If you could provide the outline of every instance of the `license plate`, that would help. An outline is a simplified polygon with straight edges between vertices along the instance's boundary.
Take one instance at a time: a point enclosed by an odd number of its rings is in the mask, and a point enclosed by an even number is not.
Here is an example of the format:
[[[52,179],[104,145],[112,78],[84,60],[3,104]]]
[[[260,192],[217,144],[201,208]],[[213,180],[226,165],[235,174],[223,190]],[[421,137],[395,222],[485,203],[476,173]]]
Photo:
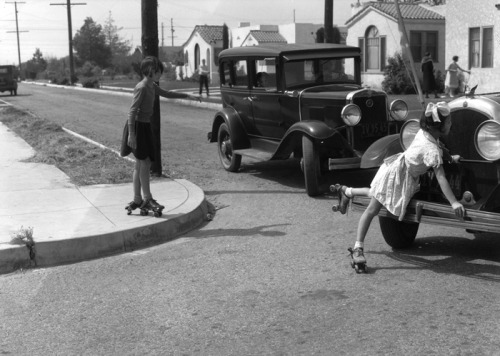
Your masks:
[[[386,122],[379,122],[377,123],[372,123],[364,124],[360,127],[362,127],[362,138],[381,137],[387,135],[388,129],[388,123]]]

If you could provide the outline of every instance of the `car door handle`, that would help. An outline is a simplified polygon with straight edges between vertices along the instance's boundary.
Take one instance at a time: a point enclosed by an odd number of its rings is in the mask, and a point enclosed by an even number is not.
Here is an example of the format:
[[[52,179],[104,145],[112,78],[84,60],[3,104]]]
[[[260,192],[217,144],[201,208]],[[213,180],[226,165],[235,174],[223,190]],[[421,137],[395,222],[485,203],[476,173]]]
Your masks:
[[[245,100],[252,102],[253,101],[257,101],[259,100],[258,97],[254,96],[249,96],[251,97],[246,97],[242,99]]]

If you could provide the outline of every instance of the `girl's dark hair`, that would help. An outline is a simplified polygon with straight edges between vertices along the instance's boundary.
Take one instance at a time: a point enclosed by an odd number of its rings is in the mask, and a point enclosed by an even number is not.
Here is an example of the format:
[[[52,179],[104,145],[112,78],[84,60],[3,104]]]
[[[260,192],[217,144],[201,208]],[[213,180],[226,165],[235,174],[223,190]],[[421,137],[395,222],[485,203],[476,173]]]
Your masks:
[[[163,73],[164,67],[161,61],[159,61],[157,57],[151,56],[147,56],[142,60],[140,68],[141,68],[141,73],[145,76],[150,77],[159,70],[162,74]]]
[[[454,61],[458,61],[459,57],[455,55],[455,56],[452,57],[453,62]]]
[[[446,116],[442,115],[438,110],[439,119],[440,117],[440,122],[434,122],[433,119],[432,115],[428,117],[426,115],[425,117],[425,112],[422,113],[420,120],[420,128],[425,131],[429,132],[432,129],[436,129],[440,131],[441,131],[447,120],[451,119],[450,115]]]

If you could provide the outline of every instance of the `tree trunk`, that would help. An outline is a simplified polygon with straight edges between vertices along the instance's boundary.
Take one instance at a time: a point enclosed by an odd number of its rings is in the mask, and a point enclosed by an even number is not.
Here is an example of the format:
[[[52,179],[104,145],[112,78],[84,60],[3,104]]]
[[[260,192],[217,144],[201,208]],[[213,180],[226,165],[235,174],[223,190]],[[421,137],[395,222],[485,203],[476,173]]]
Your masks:
[[[142,37],[141,37],[143,57],[150,56],[158,57],[159,51],[158,20],[157,10],[158,6],[157,0],[141,0]],[[154,149],[155,153],[155,159],[151,166],[151,174],[157,176],[162,176],[161,148],[160,123],[160,114],[159,97],[155,96],[153,116],[151,118],[151,125]]]

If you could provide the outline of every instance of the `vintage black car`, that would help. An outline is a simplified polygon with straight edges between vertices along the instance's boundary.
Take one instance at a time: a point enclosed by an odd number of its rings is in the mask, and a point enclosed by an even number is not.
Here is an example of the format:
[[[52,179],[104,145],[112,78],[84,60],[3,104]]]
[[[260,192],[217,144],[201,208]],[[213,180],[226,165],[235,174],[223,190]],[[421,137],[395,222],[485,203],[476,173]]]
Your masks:
[[[0,65],[0,92],[9,91],[11,95],[17,95],[17,90],[18,86],[17,81],[17,71],[15,66],[9,65]]]
[[[408,107],[404,101],[396,100],[389,105],[387,96],[385,92],[362,87],[360,70],[361,62],[360,48],[335,44],[320,44],[310,45],[289,44],[283,45],[241,47],[224,50],[219,54],[219,68],[223,108],[215,114],[211,131],[208,135],[209,141],[218,143],[218,151],[223,167],[233,173],[240,169],[242,155],[261,160],[281,160],[293,157],[300,158],[308,195],[313,196],[321,193],[321,179],[328,170],[359,168],[362,154],[373,142],[386,135],[397,134],[408,113]]]
[[[411,201],[403,221],[399,221],[383,208],[379,214],[380,227],[385,241],[394,248],[409,248],[415,240],[420,223],[461,228],[475,234],[488,233],[500,233],[500,96],[476,96],[473,92],[450,102],[452,125],[449,135],[440,139],[445,145],[444,155],[445,161],[444,168],[451,187],[456,197],[466,208],[466,215],[464,220],[457,219],[449,203],[444,196],[431,168],[420,180],[420,190]],[[403,151],[412,141],[419,128],[418,120],[407,120],[399,134],[385,137],[368,149],[362,159],[362,168],[370,168],[380,165],[387,156]],[[354,210],[364,210],[369,202],[368,198],[354,197],[353,202]],[[446,149],[452,154],[461,156],[459,164],[446,163]]]

